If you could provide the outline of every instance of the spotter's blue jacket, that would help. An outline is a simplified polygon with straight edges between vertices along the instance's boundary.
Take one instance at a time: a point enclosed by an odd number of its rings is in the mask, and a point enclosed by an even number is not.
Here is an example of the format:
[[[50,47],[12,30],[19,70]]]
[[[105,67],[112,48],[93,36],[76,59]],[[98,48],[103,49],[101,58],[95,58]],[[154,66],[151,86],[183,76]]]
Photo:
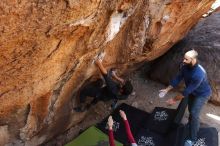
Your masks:
[[[201,65],[197,64],[192,67],[189,67],[186,65],[183,66],[178,74],[170,83],[170,84],[172,87],[176,87],[183,79],[184,81],[186,86],[182,94],[183,94],[184,97],[186,97],[190,94],[191,94],[196,97],[206,97],[210,96],[212,92],[211,88],[207,79],[207,75],[205,70]]]

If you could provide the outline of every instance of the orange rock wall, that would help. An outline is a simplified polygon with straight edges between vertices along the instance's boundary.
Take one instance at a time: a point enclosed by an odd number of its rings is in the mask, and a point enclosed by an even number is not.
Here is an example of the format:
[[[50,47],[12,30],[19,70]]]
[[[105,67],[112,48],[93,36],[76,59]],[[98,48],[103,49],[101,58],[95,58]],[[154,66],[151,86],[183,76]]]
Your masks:
[[[84,81],[97,73],[95,65],[91,64],[95,55],[102,51],[106,51],[106,56],[104,60],[104,65],[108,67],[112,66],[121,68],[122,72],[129,69],[135,69],[134,64],[152,60],[164,54],[173,45],[185,35],[198,21],[202,14],[208,11],[214,0],[148,0],[110,0],[92,0],[88,1],[78,0],[55,0],[51,1],[47,0],[1,0],[0,3],[0,97],[0,126],[8,127],[3,129],[7,134],[1,142],[15,144],[20,143],[24,145],[39,145],[56,135],[62,132],[82,119],[84,115],[78,115],[72,111],[72,106],[76,105],[75,93]]]

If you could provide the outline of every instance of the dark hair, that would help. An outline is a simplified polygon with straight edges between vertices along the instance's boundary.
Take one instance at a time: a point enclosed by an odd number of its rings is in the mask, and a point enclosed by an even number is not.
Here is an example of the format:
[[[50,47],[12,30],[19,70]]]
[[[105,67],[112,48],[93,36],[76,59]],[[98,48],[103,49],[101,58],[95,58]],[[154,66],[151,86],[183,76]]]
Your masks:
[[[128,79],[123,86],[122,88],[123,92],[123,95],[128,95],[132,93],[133,89],[133,87],[130,81]]]

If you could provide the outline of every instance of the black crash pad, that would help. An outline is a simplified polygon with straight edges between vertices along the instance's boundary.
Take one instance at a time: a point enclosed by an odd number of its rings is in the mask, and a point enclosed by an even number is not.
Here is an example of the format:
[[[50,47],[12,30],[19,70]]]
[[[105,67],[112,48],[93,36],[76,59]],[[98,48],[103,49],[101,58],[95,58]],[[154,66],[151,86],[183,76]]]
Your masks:
[[[147,129],[140,129],[140,130],[137,135],[136,137],[135,135],[136,144],[137,142],[138,146],[165,146],[166,142],[163,136]]]
[[[176,116],[176,111],[178,110],[173,109],[169,109],[161,107],[156,107],[152,113],[150,114],[146,112],[126,104],[122,104],[111,114],[116,122],[114,125],[113,129],[115,129],[114,134],[115,139],[125,145],[128,145],[128,140],[126,136],[126,133],[123,121],[119,114],[119,109],[124,110],[126,114],[129,121],[132,133],[135,138],[137,143],[141,146],[184,146],[184,142],[187,138],[188,132],[187,126],[180,124],[174,126],[174,120]],[[218,146],[218,133],[216,128],[212,128],[200,128],[198,140],[196,146]],[[108,117],[107,117],[102,121],[95,126],[108,135],[108,129],[106,125]]]
[[[156,107],[150,115],[150,117],[146,120],[145,120],[147,124],[144,125],[145,128],[155,132],[158,133],[162,134],[166,134],[170,130],[171,126],[173,126],[174,122],[173,124],[176,114],[176,110],[174,109],[170,109],[162,107]]]
[[[166,142],[166,146],[184,146],[182,145],[184,142],[186,133],[186,129],[184,125],[180,124],[182,125],[178,125],[180,126],[174,129],[172,129],[166,134],[168,135],[165,135]]]
[[[201,128],[199,129],[198,138],[197,142],[193,145],[196,146],[218,146],[218,131],[213,127],[207,127],[205,128]],[[165,143],[169,143],[170,146],[184,146],[184,143],[187,138],[189,133],[188,133],[189,131],[187,127],[188,126],[181,126],[176,129],[176,130],[169,133],[167,139],[166,137],[167,142]]]
[[[196,146],[219,146],[218,143],[218,133],[216,129],[216,128],[211,127],[209,128],[200,128],[198,135],[198,139],[195,145]]]
[[[118,106],[116,110],[111,114],[115,122],[113,127],[114,131],[114,136],[116,140],[125,144],[128,142],[124,125],[124,122],[120,116],[119,111],[120,110],[126,111],[125,112],[130,125],[131,130],[134,136],[138,131],[138,130],[142,128],[145,123],[143,123],[143,119],[147,119],[149,117],[149,113],[146,112],[131,106],[123,103],[119,106]],[[97,124],[97,128],[98,128],[105,133],[108,134],[107,121],[108,117],[106,117],[103,121]]]

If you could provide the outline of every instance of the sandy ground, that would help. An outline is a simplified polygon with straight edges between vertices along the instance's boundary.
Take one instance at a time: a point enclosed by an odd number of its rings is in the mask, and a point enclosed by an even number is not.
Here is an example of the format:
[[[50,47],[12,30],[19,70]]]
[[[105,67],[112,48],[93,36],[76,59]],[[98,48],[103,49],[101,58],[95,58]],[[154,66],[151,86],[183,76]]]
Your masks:
[[[158,96],[158,92],[159,90],[164,88],[165,86],[161,84],[148,79],[144,77],[143,72],[144,71],[136,71],[128,76],[132,81],[134,88],[134,90],[135,94],[131,95],[128,100],[122,101],[119,102],[122,103],[126,103],[133,106],[148,112],[150,112],[157,106],[168,107],[165,102],[168,98],[173,97],[179,92],[172,91],[167,94],[165,98],[161,99]],[[44,145],[47,146],[60,146],[64,145],[72,140],[77,136],[78,136],[80,132],[92,125],[99,122],[111,112],[110,106],[110,102],[99,102],[98,104],[92,107],[91,107],[90,111],[86,113],[86,118],[80,123],[78,125],[71,128],[69,130],[62,134],[56,137],[52,140]],[[200,120],[201,118],[201,122],[217,128],[218,131],[220,131],[220,120],[219,121],[209,117],[206,114],[210,113],[216,115],[220,117],[220,107],[215,106],[209,103],[207,103],[203,109],[201,115]],[[183,120],[182,121],[183,123],[187,123],[188,115],[188,111],[187,111],[184,116]],[[175,108],[178,106],[176,105],[172,106],[168,108]],[[220,139],[220,134],[219,136],[219,141]]]

